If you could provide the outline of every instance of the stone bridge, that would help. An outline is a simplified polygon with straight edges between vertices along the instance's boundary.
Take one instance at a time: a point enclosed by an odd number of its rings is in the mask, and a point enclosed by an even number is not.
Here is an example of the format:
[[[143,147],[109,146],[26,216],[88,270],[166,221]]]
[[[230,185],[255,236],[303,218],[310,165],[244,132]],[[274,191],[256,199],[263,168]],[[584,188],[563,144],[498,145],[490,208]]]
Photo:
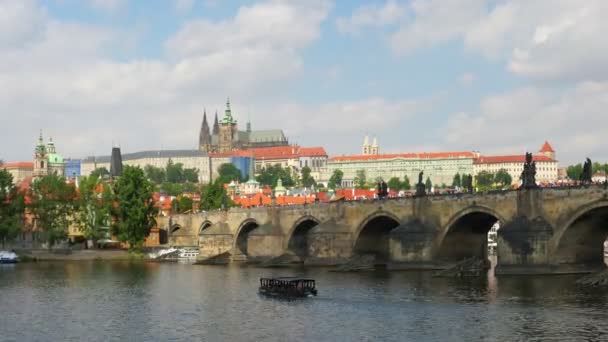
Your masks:
[[[447,267],[467,257],[487,257],[487,232],[497,221],[501,223],[498,237],[496,274],[583,272],[603,267],[603,244],[608,234],[608,191],[603,187],[551,188],[490,193],[310,204],[301,206],[279,206],[244,209],[238,208],[159,218],[159,226],[168,230],[170,244],[174,246],[198,246],[202,259],[229,252],[233,261],[255,262],[270,259],[289,252],[298,256],[306,265],[334,265],[343,263],[356,254],[375,253],[377,262],[392,268],[418,268],[437,269]]]

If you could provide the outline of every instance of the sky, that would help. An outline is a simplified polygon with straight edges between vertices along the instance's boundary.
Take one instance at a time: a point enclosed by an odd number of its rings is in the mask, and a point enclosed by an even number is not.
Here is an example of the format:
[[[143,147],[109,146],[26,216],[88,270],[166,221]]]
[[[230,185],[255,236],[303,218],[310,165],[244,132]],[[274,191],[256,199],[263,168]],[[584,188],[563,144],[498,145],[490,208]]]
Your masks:
[[[323,146],[331,156],[360,153],[364,135],[377,136],[381,152],[479,151],[483,154],[517,154],[537,150],[545,140],[551,141],[561,165],[583,161],[586,156],[599,161],[608,160],[608,21],[608,1],[602,0],[367,0],[265,0],[259,1],[209,0],[0,0],[0,159],[6,161],[31,161],[38,134],[53,138],[59,153],[72,158],[109,154],[112,146],[120,146],[124,152],[155,149],[196,149],[203,113],[223,112],[228,96],[241,129],[251,119],[253,129],[283,129],[292,143],[308,146]]]

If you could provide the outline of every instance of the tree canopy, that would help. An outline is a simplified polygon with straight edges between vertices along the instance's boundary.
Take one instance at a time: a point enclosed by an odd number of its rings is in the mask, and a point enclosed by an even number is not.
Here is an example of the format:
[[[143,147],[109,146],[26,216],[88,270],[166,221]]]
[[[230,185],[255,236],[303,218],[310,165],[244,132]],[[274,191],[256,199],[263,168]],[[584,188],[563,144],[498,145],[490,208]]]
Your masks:
[[[110,175],[110,172],[104,167],[100,167],[102,168],[97,168],[91,172],[90,176],[96,177],[99,178],[103,178]]]
[[[361,189],[366,188],[367,182],[366,171],[364,170],[357,170],[356,173],[356,177],[355,175],[354,182],[355,188]]]
[[[343,176],[343,171],[336,169],[333,173],[329,180],[328,184],[328,188],[333,189],[337,188],[335,187],[340,187],[342,182]]]
[[[490,172],[484,170],[484,171],[479,172],[476,177],[476,182],[477,186],[482,187],[491,187],[494,183],[494,174]]]
[[[41,228],[41,235],[50,248],[56,243],[67,238],[69,225],[73,222],[75,209],[77,209],[77,194],[74,186],[66,183],[63,177],[54,174],[39,178],[32,183],[32,200],[31,209],[37,221],[37,226]]]
[[[18,189],[13,183],[12,175],[7,171],[3,169],[0,172],[0,240],[4,248],[5,243],[14,240],[20,233],[22,226],[22,219],[25,208],[25,206],[23,194],[19,193]]]
[[[462,185],[462,182],[461,175],[458,173],[455,175],[454,176],[452,184],[453,187],[458,187],[459,189]]]
[[[104,232],[101,228],[109,227],[109,220],[113,209],[114,199],[110,186],[106,183],[102,182],[97,176],[89,176],[87,177],[82,177],[79,183],[78,211],[76,215],[76,220],[81,231],[86,238],[95,241],[103,237]]]
[[[301,182],[303,187],[309,188],[316,184],[315,180],[314,179],[311,175],[311,171],[310,167],[306,166],[304,166],[301,171]]]
[[[118,206],[113,212],[114,220],[113,230],[118,239],[123,242],[128,242],[131,249],[139,248],[145,239],[149,234],[151,229],[156,223],[155,219],[157,210],[155,209],[152,196],[154,187],[146,178],[142,169],[138,167],[126,166],[121,177],[117,181],[114,185],[114,190],[115,196]]]
[[[506,169],[501,169],[494,175],[494,179],[495,183],[498,183],[501,187],[510,186],[512,183],[512,178],[511,176]]]
[[[231,199],[227,196],[226,191],[223,184],[218,178],[216,181],[210,184],[203,186],[201,196],[199,207],[202,210],[208,210],[232,207],[234,204]]]
[[[280,164],[277,164],[261,168],[259,175],[255,178],[260,184],[272,187],[272,188],[276,187],[279,177],[282,181],[284,187],[290,187],[295,185],[295,181],[290,168],[282,168]]]
[[[231,183],[229,182],[234,181],[243,182],[242,172],[236,166],[231,163],[226,163],[221,165],[218,169],[218,178],[222,184]]]

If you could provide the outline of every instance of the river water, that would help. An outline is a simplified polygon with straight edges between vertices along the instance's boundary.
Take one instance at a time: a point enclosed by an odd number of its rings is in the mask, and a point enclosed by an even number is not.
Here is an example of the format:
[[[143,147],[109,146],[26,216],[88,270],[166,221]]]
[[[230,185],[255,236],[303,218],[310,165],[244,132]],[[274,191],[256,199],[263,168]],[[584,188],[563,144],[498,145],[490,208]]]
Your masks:
[[[576,276],[520,276],[464,280],[433,278],[429,272],[383,272],[342,274],[329,272],[325,269],[265,269],[235,266],[203,266],[134,262],[91,262],[26,263],[15,265],[0,265],[0,341],[337,341],[487,341],[608,340],[608,290],[582,290],[575,285]],[[289,301],[265,298],[257,294],[259,276],[299,275],[316,278],[319,294],[316,298]]]

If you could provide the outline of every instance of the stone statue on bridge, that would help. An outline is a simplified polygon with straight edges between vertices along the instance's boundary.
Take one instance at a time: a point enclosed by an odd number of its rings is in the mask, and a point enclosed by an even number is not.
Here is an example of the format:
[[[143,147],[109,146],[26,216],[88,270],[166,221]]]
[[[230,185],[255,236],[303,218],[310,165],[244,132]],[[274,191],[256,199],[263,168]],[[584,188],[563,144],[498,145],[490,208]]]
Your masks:
[[[416,185],[416,191],[415,195],[418,197],[426,196],[426,186],[424,182],[423,181],[423,177],[424,171],[421,171],[419,174],[418,182]]]
[[[382,179],[379,179],[377,185],[377,195],[379,199],[382,199],[388,197],[388,186],[386,182]]]
[[[586,158],[586,160],[583,166],[583,170],[581,175],[580,177],[580,181],[584,184],[588,184],[592,182],[592,173],[593,165],[590,159],[591,158]]]
[[[527,152],[523,169],[521,176],[522,184],[521,189],[528,189],[537,188],[536,179],[535,180],[536,172],[536,165],[533,159],[532,153]]]

